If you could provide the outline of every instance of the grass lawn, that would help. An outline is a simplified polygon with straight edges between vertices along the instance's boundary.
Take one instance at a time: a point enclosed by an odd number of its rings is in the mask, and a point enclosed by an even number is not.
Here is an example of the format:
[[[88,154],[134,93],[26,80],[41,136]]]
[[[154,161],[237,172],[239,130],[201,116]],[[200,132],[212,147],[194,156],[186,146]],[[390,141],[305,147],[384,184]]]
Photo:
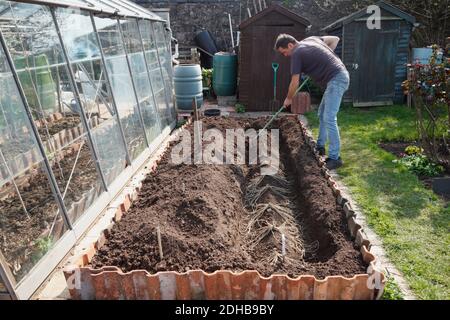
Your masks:
[[[390,259],[403,274],[416,296],[421,299],[450,299],[450,207],[430,190],[426,189],[416,176],[393,162],[395,156],[380,148],[376,143],[383,141],[414,140],[417,136],[414,120],[414,111],[404,106],[392,106],[379,108],[363,109],[343,107],[337,116],[340,129],[342,142],[341,154],[345,165],[337,171],[345,185],[349,187],[355,200],[362,208],[372,229],[382,238],[385,249]],[[318,120],[315,112],[306,115],[317,139]]]

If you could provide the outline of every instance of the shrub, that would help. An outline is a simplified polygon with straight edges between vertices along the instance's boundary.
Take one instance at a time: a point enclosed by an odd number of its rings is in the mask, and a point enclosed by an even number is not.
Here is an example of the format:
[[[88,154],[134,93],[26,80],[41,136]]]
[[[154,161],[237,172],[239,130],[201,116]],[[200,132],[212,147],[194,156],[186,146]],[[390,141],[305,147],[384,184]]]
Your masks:
[[[405,151],[406,155],[418,155],[423,154],[424,150],[422,148],[415,146],[409,146],[405,148]]]
[[[424,64],[416,63],[407,65],[411,76],[403,84],[404,92],[412,95],[413,100],[416,111],[416,123],[420,142],[425,154],[435,162],[440,164],[450,169],[450,162],[439,154],[439,140],[442,139],[444,143],[444,147],[450,154],[450,69],[449,46],[442,62],[439,62],[438,56],[441,50],[437,45],[433,45],[433,53],[428,64]]]
[[[202,77],[203,87],[208,88],[212,88],[212,77],[213,69],[208,69],[202,68]]]
[[[245,106],[243,104],[237,103],[235,106],[235,111],[238,113],[245,113]]]
[[[439,176],[445,171],[443,166],[434,163],[423,153],[423,149],[419,147],[415,146],[408,146],[405,150],[406,155],[398,160],[394,160],[394,162],[403,165],[408,170],[420,176],[430,177]]]

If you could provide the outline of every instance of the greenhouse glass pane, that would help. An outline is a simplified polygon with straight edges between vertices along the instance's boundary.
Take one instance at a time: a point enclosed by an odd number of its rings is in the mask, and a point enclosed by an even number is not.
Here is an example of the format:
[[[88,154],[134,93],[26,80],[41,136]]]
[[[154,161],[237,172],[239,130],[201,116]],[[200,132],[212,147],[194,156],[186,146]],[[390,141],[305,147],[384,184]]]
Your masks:
[[[164,127],[168,125],[172,122],[170,112],[167,104],[164,81],[162,77],[162,71],[158,59],[158,55],[152,29],[151,22],[147,20],[139,20],[139,27],[142,37],[149,72],[154,94],[162,125]]]
[[[94,19],[100,39],[102,49],[105,57],[105,61],[112,90],[116,103],[120,119],[128,146],[131,158],[134,160],[141,154],[146,147],[144,133],[144,129],[141,124],[138,106],[134,93],[130,71],[128,67],[124,46],[123,45],[117,20],[113,19],[95,17]]]
[[[27,170],[29,166],[29,159],[36,161],[41,161],[42,157],[37,146],[35,138],[30,127],[28,118],[23,109],[23,104],[17,91],[16,84],[11,73],[3,69],[6,65],[2,52],[2,63],[0,77],[1,90],[0,91],[0,144],[4,159],[3,159],[10,169],[13,175],[19,174]],[[0,184],[4,183],[5,176],[0,174]],[[18,94],[10,94],[15,92]]]
[[[0,97],[2,114],[6,116],[1,123],[0,134],[0,249],[6,260],[8,265],[16,280],[20,281],[43,256],[48,252],[67,230],[61,215],[42,162],[42,156],[39,151],[27,116],[12,74],[7,64],[5,55],[2,48],[0,48]]]
[[[162,22],[153,22],[153,24],[160,63],[162,68],[163,76],[164,81],[166,89],[167,101],[169,102],[169,106],[168,115],[173,122],[176,116],[173,101],[174,94],[173,89],[172,81],[173,77],[172,72],[172,56],[169,50],[169,41],[167,41],[168,36],[169,36],[164,27]]]
[[[107,82],[105,71],[101,58],[99,46],[89,14],[77,10],[62,8],[57,8],[55,12],[58,23],[69,58],[72,69],[75,75],[78,88],[81,94],[80,98],[89,119],[92,136],[102,170],[108,185],[121,173],[126,166],[126,153],[117,120],[117,116],[113,107],[111,90]]]
[[[70,81],[69,72],[50,10],[44,6],[29,4],[11,5],[11,9],[3,16],[8,18],[8,25],[0,24],[10,51],[36,125],[47,155],[51,163],[53,172],[68,212],[79,211],[78,206],[87,209],[99,195],[102,191],[101,178],[96,170],[95,161],[86,142],[86,129],[81,122],[81,111],[75,99],[74,91]],[[88,117],[92,128],[99,124],[98,114],[88,108]],[[76,220],[74,215],[68,214],[72,223]],[[24,10],[28,15],[20,14]],[[96,190],[94,194],[91,189]]]
[[[154,101],[150,82],[145,63],[142,44],[140,39],[137,21],[133,19],[126,21],[122,20],[121,25],[124,35],[125,45],[130,61],[131,69],[137,93],[146,131],[147,137],[149,142],[153,141],[161,131],[159,120],[159,116]]]
[[[0,21],[0,25],[13,60],[29,105],[35,120],[44,120],[55,113],[63,112],[66,105],[70,107],[73,95],[68,84],[68,76],[58,39],[51,15],[47,7],[43,6],[5,1],[9,6],[7,10],[3,12]]]

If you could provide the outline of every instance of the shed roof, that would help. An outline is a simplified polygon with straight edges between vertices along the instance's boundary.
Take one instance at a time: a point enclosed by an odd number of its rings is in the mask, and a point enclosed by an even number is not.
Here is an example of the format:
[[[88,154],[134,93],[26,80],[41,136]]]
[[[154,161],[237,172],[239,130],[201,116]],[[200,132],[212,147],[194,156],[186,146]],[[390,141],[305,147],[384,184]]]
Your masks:
[[[308,28],[311,24],[310,21],[303,17],[291,11],[280,5],[276,4],[272,4],[272,5],[253,16],[242,22],[239,26],[240,30],[244,29],[250,25],[261,19],[262,19],[272,12],[277,12],[281,14],[294,21],[304,25]]]
[[[322,29],[322,31],[329,31],[350,23],[355,20],[362,17],[367,14],[367,6],[366,8],[339,19],[331,24]],[[411,23],[411,24],[415,24],[416,20],[415,17],[401,10],[397,7],[384,1],[380,1],[374,4],[377,5],[381,8]]]

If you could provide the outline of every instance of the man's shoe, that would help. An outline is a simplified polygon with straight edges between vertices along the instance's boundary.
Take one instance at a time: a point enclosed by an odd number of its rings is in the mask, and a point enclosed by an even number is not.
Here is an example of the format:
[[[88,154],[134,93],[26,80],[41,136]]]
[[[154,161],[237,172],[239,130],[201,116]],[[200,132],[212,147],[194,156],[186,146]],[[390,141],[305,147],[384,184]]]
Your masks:
[[[317,147],[317,150],[320,156],[325,156],[326,154],[326,152],[325,147]]]
[[[325,162],[326,162],[326,166],[328,170],[333,170],[338,168],[342,166],[343,164],[343,163],[340,157],[336,160],[329,158],[327,158]]]

